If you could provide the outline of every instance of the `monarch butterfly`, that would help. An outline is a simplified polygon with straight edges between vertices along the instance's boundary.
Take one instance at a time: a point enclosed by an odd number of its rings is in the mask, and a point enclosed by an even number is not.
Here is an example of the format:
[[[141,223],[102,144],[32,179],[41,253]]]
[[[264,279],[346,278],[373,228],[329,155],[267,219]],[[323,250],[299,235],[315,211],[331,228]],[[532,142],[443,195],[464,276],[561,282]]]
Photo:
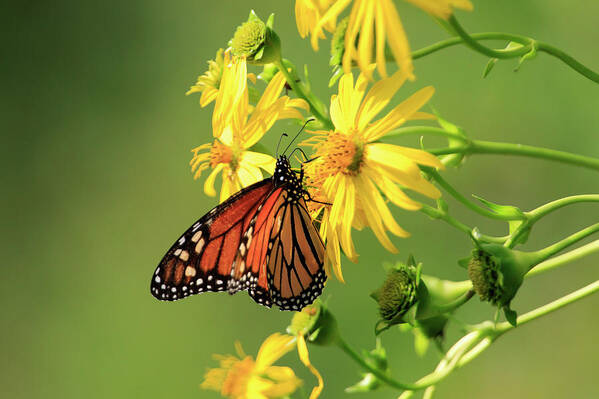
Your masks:
[[[321,293],[327,276],[323,266],[325,253],[324,244],[308,212],[305,197],[310,197],[302,185],[303,167],[299,176],[292,170],[288,159],[284,154],[278,157],[274,175],[241,190],[213,209],[192,225],[170,248],[157,267],[151,281],[151,293],[156,299],[171,301],[207,291],[227,291],[232,294],[246,289],[251,298],[259,304],[269,307],[274,303],[282,310],[298,311],[315,300]]]

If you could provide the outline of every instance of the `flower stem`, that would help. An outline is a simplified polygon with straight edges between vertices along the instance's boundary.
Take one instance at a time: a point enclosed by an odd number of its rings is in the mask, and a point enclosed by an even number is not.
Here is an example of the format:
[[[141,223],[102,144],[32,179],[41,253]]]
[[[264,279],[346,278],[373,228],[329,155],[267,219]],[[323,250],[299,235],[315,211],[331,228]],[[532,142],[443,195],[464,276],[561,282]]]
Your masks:
[[[423,213],[435,219],[439,219],[444,221],[450,225],[463,232],[470,236],[472,235],[473,229],[453,217],[446,212],[423,204],[420,210]],[[480,240],[491,243],[496,243],[503,244],[509,236],[503,237],[495,237],[482,234],[480,236]]]
[[[599,279],[590,284],[556,300],[531,311],[519,316],[517,319],[517,325],[518,327],[531,321],[548,314],[561,308],[577,301],[598,291],[599,291]],[[501,322],[495,327],[495,331],[498,335],[498,336],[514,328],[509,322]]]
[[[554,258],[549,259],[535,266],[531,271],[527,273],[525,277],[533,276],[552,270],[561,266],[579,259],[595,252],[599,252],[599,239]]]
[[[483,216],[493,219],[510,221],[513,220],[518,220],[513,217],[514,216],[498,214],[487,209],[481,207],[470,201],[452,187],[449,183],[445,181],[437,171],[432,168],[424,167],[423,166],[423,170],[439,184],[440,186],[457,200],[473,211]]]
[[[528,212],[524,212],[527,218],[509,237],[505,242],[505,246],[512,248],[517,244],[521,235],[530,230],[533,224],[543,217],[554,211],[571,204],[582,202],[599,202],[599,194],[588,194],[586,195],[580,195],[565,197],[548,203]]]
[[[498,50],[492,49],[481,44],[476,40],[474,36],[469,35],[459,23],[453,14],[448,20],[449,24],[453,30],[467,46],[489,57],[501,59],[507,59],[522,56],[532,51],[541,51],[551,55],[559,59],[576,71],[590,80],[599,83],[599,74],[588,68],[569,55],[549,44],[532,39],[514,35],[509,39],[524,45],[516,49],[506,50]]]
[[[275,64],[285,77],[287,83],[296,94],[298,96],[305,100],[310,105],[310,112],[323,124],[326,129],[334,129],[334,126],[332,122],[325,114],[325,109],[324,105],[305,85],[301,83],[296,71],[295,65],[289,61],[281,58]]]
[[[596,223],[571,235],[568,237],[554,244],[533,253],[538,259],[534,262],[535,265],[547,259],[557,253],[594,233],[599,232],[599,223]]]
[[[461,153],[465,155],[480,154],[490,154],[513,155],[524,156],[555,161],[588,168],[595,170],[599,170],[599,159],[555,150],[525,145],[519,144],[472,140],[463,146],[449,147],[438,149],[427,149],[427,151],[435,155],[442,155],[456,153]]]

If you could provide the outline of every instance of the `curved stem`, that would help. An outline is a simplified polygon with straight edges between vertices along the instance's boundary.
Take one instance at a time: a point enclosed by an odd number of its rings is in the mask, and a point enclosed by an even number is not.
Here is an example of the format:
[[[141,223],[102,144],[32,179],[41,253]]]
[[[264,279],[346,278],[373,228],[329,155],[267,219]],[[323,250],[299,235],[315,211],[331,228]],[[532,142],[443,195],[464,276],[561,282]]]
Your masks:
[[[487,209],[481,207],[470,201],[461,194],[442,178],[440,174],[435,170],[433,168],[423,167],[423,170],[430,176],[446,191],[456,199],[470,209],[479,214],[486,217],[493,219],[509,221],[513,220],[517,220],[513,216],[509,216],[498,214]]]
[[[423,204],[420,210],[423,213],[433,218],[442,220],[448,223],[448,224],[465,233],[471,237],[473,229],[451,216],[447,213],[435,208]],[[482,234],[480,236],[481,240],[486,242],[503,244],[508,237],[495,237]]]
[[[531,311],[519,316],[517,319],[517,325],[518,327],[531,321],[548,314],[594,293],[599,291],[599,280],[598,280],[590,284],[556,300]],[[495,331],[498,335],[498,336],[514,328],[509,322],[501,322],[495,327]]]
[[[525,277],[533,276],[552,270],[561,266],[579,259],[595,252],[599,252],[599,239],[554,258],[549,259],[539,264],[526,274]]]
[[[599,223],[596,223],[571,235],[568,237],[556,243],[538,251],[531,253],[538,257],[535,265],[547,259],[553,255],[561,251],[569,246],[574,244],[579,241],[594,233],[599,232]]]
[[[584,167],[595,170],[599,170],[599,159],[579,155],[560,151],[537,147],[519,144],[471,140],[466,145],[453,147],[449,147],[438,149],[427,149],[428,152],[435,155],[441,155],[457,153],[461,153],[465,155],[478,154],[490,154],[513,155],[524,156],[555,161],[578,166]]]
[[[533,41],[524,46],[515,49],[505,50],[498,50],[492,49],[483,45],[478,42],[465,31],[454,16],[452,15],[448,21],[453,30],[458,34],[465,44],[478,52],[493,58],[504,59],[519,57],[529,53],[533,48]]]
[[[531,211],[525,213],[530,221],[537,221],[542,217],[548,214],[565,206],[576,203],[585,202],[599,202],[599,194],[588,194],[584,195],[578,195],[565,197],[548,203],[541,206]]]
[[[476,51],[493,58],[504,59],[522,56],[532,51],[541,51],[556,57],[576,71],[590,80],[599,83],[599,74],[591,70],[569,55],[553,46],[546,43],[537,41],[533,39],[515,35],[512,37],[517,40],[509,39],[524,45],[519,48],[508,50],[495,50],[478,43],[474,36],[467,33],[452,14],[448,21],[455,34],[456,32],[465,44]]]
[[[516,42],[524,45],[528,44],[533,40],[523,36],[513,34],[498,32],[485,32],[472,34],[469,36],[476,40],[504,40]],[[464,43],[464,41],[460,36],[446,39],[412,52],[412,58],[417,59],[449,47]],[[388,61],[394,60],[393,58]]]
[[[323,124],[326,129],[333,129],[334,126],[331,120],[325,115],[324,106],[323,104],[311,91],[301,84],[296,72],[295,67],[292,63],[287,60],[281,59],[275,63],[275,64],[285,77],[287,83],[296,94],[297,95],[308,103],[310,107],[310,112]]]

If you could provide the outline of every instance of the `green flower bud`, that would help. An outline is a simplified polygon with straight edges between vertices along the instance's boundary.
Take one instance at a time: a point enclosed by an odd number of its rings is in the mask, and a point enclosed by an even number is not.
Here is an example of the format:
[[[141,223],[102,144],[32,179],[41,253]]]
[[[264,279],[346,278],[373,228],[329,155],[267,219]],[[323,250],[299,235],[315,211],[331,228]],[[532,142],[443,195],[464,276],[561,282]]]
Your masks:
[[[414,270],[404,265],[399,265],[397,269],[391,270],[381,288],[373,293],[379,305],[379,311],[382,319],[388,322],[399,321],[404,314],[416,303],[416,274]]]
[[[532,253],[529,253],[513,250],[498,244],[482,244],[479,249],[473,250],[471,259],[468,265],[468,273],[473,285],[475,291],[483,301],[487,301],[499,306],[508,307],[511,301],[516,294],[523,281],[524,275],[536,264],[537,256]]]
[[[320,300],[316,300],[314,303],[305,307],[299,312],[295,312],[290,324],[287,328],[287,332],[292,335],[304,335],[309,342],[323,346],[332,344],[338,339],[338,330],[337,323],[334,317]]]
[[[237,28],[233,37],[229,43],[232,49],[233,54],[237,56],[244,56],[249,63],[260,65],[268,64],[280,60],[281,56],[280,38],[272,28],[274,21],[274,13],[265,24],[252,10],[247,21],[242,24]]]

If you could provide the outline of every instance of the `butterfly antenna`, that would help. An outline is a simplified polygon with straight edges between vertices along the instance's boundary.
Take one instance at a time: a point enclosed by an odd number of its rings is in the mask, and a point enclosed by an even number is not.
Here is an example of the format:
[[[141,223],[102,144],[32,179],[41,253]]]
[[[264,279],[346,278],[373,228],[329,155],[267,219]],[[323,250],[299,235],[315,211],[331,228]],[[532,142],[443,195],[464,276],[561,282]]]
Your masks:
[[[290,142],[283,152],[283,154],[285,154],[292,144],[302,132],[308,123],[313,121],[316,119],[314,118],[309,118],[303,125],[301,129],[299,131]]]
[[[283,137],[287,137],[288,135],[285,133],[284,133],[280,136],[279,140],[276,150],[275,158],[278,158],[278,153],[281,142]]]

